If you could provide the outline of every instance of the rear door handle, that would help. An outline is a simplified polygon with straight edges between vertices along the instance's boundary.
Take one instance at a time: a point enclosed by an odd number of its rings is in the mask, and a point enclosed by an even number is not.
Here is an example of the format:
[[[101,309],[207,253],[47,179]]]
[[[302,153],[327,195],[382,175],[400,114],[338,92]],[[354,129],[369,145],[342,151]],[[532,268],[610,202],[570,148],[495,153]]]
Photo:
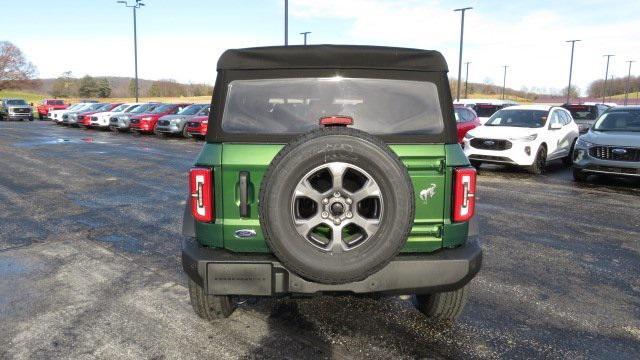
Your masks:
[[[241,171],[239,174],[239,180],[240,202],[239,209],[240,217],[244,218],[249,217],[248,190],[249,192],[249,172],[245,171]]]

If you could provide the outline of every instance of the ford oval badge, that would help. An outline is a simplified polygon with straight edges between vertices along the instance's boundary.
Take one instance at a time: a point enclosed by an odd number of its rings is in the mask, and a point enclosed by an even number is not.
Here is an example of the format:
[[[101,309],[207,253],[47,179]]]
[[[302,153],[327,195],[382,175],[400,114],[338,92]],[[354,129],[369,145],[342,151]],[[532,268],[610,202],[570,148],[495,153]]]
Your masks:
[[[256,236],[256,232],[254,230],[250,229],[238,229],[240,230],[236,230],[234,234],[236,238],[249,238],[254,237]]]

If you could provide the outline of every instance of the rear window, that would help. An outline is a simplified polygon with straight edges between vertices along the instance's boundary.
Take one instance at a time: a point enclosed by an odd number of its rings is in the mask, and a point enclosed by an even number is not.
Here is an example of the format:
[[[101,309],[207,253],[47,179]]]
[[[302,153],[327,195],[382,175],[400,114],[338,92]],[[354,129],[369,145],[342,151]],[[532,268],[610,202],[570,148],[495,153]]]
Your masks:
[[[301,78],[254,80],[237,80],[230,82],[222,122],[222,129],[228,133],[293,134],[308,132],[319,127],[320,118],[330,116],[348,116],[353,118],[353,127],[377,135],[411,135],[438,134],[443,131],[443,119],[436,85],[431,82],[383,79],[347,78],[336,77],[332,78]]]
[[[49,105],[64,105],[64,101],[62,100],[48,100],[47,103]]]
[[[597,119],[598,115],[598,111],[597,106],[585,105],[566,105],[562,106],[571,113],[574,120],[593,120]]]
[[[490,117],[502,107],[498,105],[488,104],[477,104],[474,108],[475,111],[478,117]]]

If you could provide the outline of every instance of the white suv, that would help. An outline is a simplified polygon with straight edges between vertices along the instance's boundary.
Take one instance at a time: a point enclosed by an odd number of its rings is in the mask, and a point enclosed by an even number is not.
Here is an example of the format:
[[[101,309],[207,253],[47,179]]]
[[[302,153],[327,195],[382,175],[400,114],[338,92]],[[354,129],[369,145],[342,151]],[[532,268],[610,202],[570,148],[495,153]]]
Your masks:
[[[548,160],[561,159],[567,164],[571,164],[571,153],[575,142],[579,134],[579,130],[570,113],[566,110],[560,107],[545,105],[521,105],[506,108],[498,111],[483,125],[468,132],[464,139],[464,152],[474,166],[478,166],[482,163],[506,164],[527,167],[529,171],[535,174],[541,174]]]

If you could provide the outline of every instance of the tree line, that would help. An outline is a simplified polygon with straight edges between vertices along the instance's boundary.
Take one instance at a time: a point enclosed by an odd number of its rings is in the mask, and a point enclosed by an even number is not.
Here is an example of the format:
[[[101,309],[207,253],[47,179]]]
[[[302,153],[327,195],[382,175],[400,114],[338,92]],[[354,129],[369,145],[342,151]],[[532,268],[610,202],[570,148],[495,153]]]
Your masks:
[[[608,96],[624,94],[626,90],[627,78],[626,76],[624,77],[616,78],[612,78],[608,80],[606,85],[607,89],[606,93]],[[587,89],[587,93],[589,97],[599,98],[604,95],[604,79],[600,79],[592,82]],[[640,92],[640,76],[631,76],[629,80],[629,93]]]

